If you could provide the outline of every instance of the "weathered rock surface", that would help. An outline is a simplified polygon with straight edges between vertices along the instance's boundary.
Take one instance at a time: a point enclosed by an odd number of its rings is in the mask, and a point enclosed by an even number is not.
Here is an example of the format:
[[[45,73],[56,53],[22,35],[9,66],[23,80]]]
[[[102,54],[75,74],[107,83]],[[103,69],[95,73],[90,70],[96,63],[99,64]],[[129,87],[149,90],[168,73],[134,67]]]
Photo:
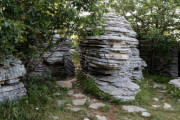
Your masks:
[[[169,82],[169,84],[171,84],[179,88],[180,88],[180,78],[176,79],[174,79]]]
[[[151,117],[151,114],[147,112],[143,112],[140,114],[144,117]]]
[[[94,110],[101,108],[99,107],[104,107],[106,105],[102,103],[94,103],[90,105],[89,108],[94,109],[96,109]]]
[[[121,108],[124,110],[130,112],[146,112],[146,109],[140,107],[129,105],[130,106],[125,106],[125,105]]]
[[[142,71],[146,64],[139,56],[139,51],[137,48],[138,44],[138,40],[136,38],[136,33],[132,29],[129,22],[122,17],[114,13],[110,13],[104,16],[108,21],[104,24],[106,32],[100,36],[89,36],[84,40],[80,43],[81,53],[80,51],[82,69],[90,74],[95,77],[97,85],[98,85],[99,89],[115,97],[116,98],[121,99],[125,101],[130,100],[134,100],[136,95],[140,90],[139,86],[132,81],[135,80],[141,80],[143,76],[142,75]]]
[[[163,108],[167,110],[172,109],[172,106],[170,104],[166,103],[165,102]]]
[[[20,60],[12,59],[14,60],[6,60],[4,64],[0,64],[0,103],[5,101],[6,100],[10,100],[10,101],[19,99],[21,97],[25,95],[26,95],[26,90],[23,83],[21,82],[20,81],[20,77],[24,76],[26,74],[26,70],[24,66]]]
[[[76,99],[72,101],[73,105],[77,106],[84,105],[86,103],[86,99]]]
[[[30,74],[28,75],[33,76],[46,76],[50,73],[51,74],[57,75],[58,74],[67,74],[69,76],[73,76],[74,74],[74,65],[71,59],[71,55],[70,50],[71,44],[70,40],[66,40],[59,43],[45,53],[42,59],[34,61],[33,60],[29,68]],[[56,44],[56,42],[61,38],[57,33],[55,36],[54,34],[54,39],[53,43]]]
[[[106,120],[108,119],[104,116],[96,115],[97,120]]]

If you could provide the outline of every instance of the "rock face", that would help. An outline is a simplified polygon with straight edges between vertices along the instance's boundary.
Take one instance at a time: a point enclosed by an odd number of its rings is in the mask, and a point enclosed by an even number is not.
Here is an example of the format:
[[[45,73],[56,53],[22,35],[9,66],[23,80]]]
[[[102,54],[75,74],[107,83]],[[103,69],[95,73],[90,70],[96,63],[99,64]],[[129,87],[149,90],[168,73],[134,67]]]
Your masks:
[[[44,54],[43,59],[35,61],[33,61],[32,65],[31,65],[33,69],[29,70],[31,71],[30,76],[47,76],[49,73],[54,75],[63,74],[67,74],[69,76],[73,76],[74,74],[74,65],[71,59],[70,52],[71,42],[68,40],[66,40],[56,45],[51,49]],[[52,42],[56,43],[57,40],[61,38],[60,37],[57,33],[54,37],[54,41]]]
[[[104,91],[104,92],[108,93],[116,98],[124,100],[134,100],[136,95],[140,89],[138,85],[132,82],[134,80],[141,80],[143,76],[142,75],[142,71],[146,64],[139,56],[139,50],[137,49],[138,41],[135,37],[136,37],[136,33],[132,29],[129,22],[124,19],[123,17],[118,15],[114,13],[110,13],[105,15],[107,22],[104,24],[106,32],[100,36],[88,36],[85,41],[84,39],[80,44],[81,53],[80,51],[81,64],[83,71],[87,72],[93,76],[97,79],[95,80],[100,90]]]
[[[0,65],[0,103],[4,102],[6,100],[10,100],[10,101],[19,99],[21,97],[25,95],[26,95],[26,89],[24,88],[24,84],[20,82],[20,77],[24,76],[26,72],[26,70],[24,66],[21,61],[17,60],[7,60],[5,63]]]

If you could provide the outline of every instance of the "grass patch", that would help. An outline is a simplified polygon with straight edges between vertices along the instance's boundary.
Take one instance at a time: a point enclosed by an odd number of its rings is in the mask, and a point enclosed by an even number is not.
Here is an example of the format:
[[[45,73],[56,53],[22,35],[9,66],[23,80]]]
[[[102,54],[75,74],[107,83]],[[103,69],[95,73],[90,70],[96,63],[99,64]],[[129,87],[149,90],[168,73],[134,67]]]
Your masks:
[[[63,96],[64,99],[66,92],[66,90],[60,88],[55,86],[54,82],[55,80],[51,78],[31,78],[33,79],[28,79],[25,84],[28,92],[27,95],[17,102],[10,102],[8,101],[3,104],[0,105],[0,120],[52,120],[50,117],[50,116],[55,115],[59,117],[59,119],[66,120],[80,120],[80,118],[77,114],[68,112],[67,114],[66,107],[61,107],[57,106],[57,104],[56,100],[61,98],[62,96],[57,98],[57,96],[54,96],[53,93],[60,92]]]
[[[153,91],[151,81],[147,80],[149,79],[145,79],[143,80],[139,83],[139,84],[141,91],[136,95],[136,99],[135,102],[139,104],[146,104],[150,102],[151,100],[152,102],[152,95]]]
[[[173,78],[167,77],[166,77],[158,75],[147,75],[146,73],[145,78],[149,78],[148,79],[153,81],[157,83],[167,83]]]
[[[92,77],[91,76],[86,74],[79,70],[78,70],[76,74],[77,81],[80,86],[81,89],[86,93],[94,96],[102,100],[108,101],[106,100],[111,100],[112,97],[108,94],[105,93],[100,90],[99,89],[96,84]]]

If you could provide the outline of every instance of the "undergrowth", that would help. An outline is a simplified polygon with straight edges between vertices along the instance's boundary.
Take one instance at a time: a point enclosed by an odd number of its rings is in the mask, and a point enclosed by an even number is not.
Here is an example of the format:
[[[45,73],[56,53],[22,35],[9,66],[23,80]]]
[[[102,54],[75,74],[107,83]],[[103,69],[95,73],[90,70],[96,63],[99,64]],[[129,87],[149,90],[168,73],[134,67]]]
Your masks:
[[[47,78],[31,78],[33,79],[26,80],[26,82],[27,96],[24,97],[17,102],[11,102],[7,101],[1,105],[0,106],[0,120],[47,120],[48,116],[49,118],[49,113],[54,111],[58,109],[56,105],[53,100],[54,97],[52,93],[59,91],[61,91],[60,88],[58,88],[54,87],[53,79]]]
[[[135,101],[121,101],[123,100],[113,98],[112,96],[100,90],[95,82],[95,81],[92,76],[89,75],[79,70],[77,70],[76,77],[77,81],[79,85],[79,86],[85,93],[95,97],[98,99],[108,102],[115,104],[131,104],[133,102]]]
[[[90,95],[92,95],[102,100],[107,100],[105,101],[110,100],[111,100],[111,96],[110,95],[103,92],[98,88],[95,82],[91,76],[86,74],[79,70],[77,70],[76,76],[78,84],[79,84],[81,89],[86,93]]]

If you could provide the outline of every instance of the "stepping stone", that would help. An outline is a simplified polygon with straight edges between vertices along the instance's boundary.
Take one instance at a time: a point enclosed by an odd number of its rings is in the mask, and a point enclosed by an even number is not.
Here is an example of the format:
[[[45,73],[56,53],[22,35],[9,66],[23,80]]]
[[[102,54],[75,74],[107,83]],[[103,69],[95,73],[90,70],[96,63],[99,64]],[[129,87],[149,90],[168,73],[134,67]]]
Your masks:
[[[76,99],[72,101],[73,105],[77,106],[82,105],[84,105],[86,103],[86,99]]]
[[[163,108],[167,110],[172,109],[172,106],[170,104],[166,103],[165,102]]]
[[[94,110],[101,108],[99,107],[104,107],[106,105],[102,103],[94,103],[90,105],[89,108],[94,109],[96,109]]]
[[[80,111],[82,109],[75,107],[77,108],[70,108],[71,111],[76,112]]]
[[[57,102],[58,106],[62,106],[65,102],[64,100],[58,100]]]
[[[90,119],[86,117],[87,118],[82,119],[85,120],[90,120]]]
[[[150,117],[152,115],[150,113],[146,112],[142,112],[141,116],[142,115],[144,117]]]
[[[121,108],[124,110],[130,112],[146,112],[146,109],[140,107],[134,106],[125,106],[125,105]]]
[[[158,102],[160,100],[157,98],[153,98],[154,101]]]
[[[70,96],[71,96],[75,93],[73,92],[75,91],[72,90],[68,91],[67,95],[68,94]]]
[[[106,120],[108,119],[104,116],[96,115],[97,120]]]
[[[55,116],[51,116],[50,118],[54,120],[59,120],[59,117]]]
[[[52,95],[57,96],[61,96],[61,93],[55,93]]]
[[[56,81],[56,85],[57,85],[64,88],[70,88],[68,89],[72,88],[72,82],[74,82],[76,80],[74,79],[70,80],[62,81]]]
[[[153,87],[155,89],[161,89],[165,90],[167,87],[163,85],[158,84],[154,84]]]
[[[152,105],[153,108],[160,108],[162,106],[158,105]]]
[[[76,98],[86,98],[86,96],[80,93],[76,94],[71,95]]]

